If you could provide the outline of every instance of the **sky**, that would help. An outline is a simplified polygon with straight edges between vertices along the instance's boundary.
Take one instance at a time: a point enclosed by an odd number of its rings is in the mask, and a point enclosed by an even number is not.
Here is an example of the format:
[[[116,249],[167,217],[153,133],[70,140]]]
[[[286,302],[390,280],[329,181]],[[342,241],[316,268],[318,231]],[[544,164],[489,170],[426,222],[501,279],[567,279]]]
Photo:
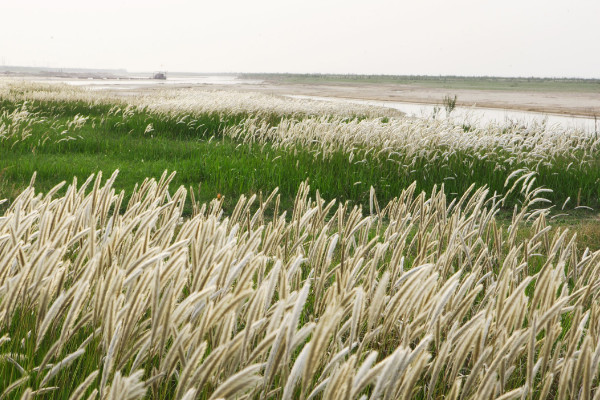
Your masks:
[[[59,68],[123,68],[129,71],[248,72],[326,73],[357,74],[573,77],[600,78],[600,0],[417,0],[407,1],[363,0],[223,0],[217,1],[167,0],[0,0],[0,65],[17,65]]]

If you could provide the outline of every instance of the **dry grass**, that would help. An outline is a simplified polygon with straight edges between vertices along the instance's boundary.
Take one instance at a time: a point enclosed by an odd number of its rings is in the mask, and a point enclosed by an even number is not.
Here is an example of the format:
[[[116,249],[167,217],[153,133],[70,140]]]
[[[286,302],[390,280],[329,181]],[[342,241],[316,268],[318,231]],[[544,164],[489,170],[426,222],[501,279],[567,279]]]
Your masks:
[[[88,118],[77,114],[73,119],[62,125],[59,121],[49,121],[38,112],[33,112],[29,110],[27,101],[24,101],[21,105],[11,112],[5,110],[0,115],[0,142],[6,142],[10,147],[14,147],[18,143],[34,139],[31,147],[33,152],[37,146],[42,146],[49,140],[53,142],[58,143],[62,141],[75,140],[76,138],[70,135],[76,135],[76,131],[80,129],[87,121]],[[41,124],[50,125],[47,131],[44,129],[43,133],[34,137],[33,132],[36,126]]]
[[[599,252],[577,255],[575,240],[567,240],[568,232],[548,226],[546,210],[533,208],[543,191],[532,189],[530,176],[519,181],[524,206],[516,209],[507,234],[495,222],[502,199],[490,198],[485,188],[469,190],[460,200],[448,203],[443,188],[427,196],[411,186],[387,205],[379,205],[373,191],[369,212],[310,196],[307,185],[300,186],[292,214],[265,215],[268,204],[280,201],[275,193],[265,199],[242,196],[230,217],[223,217],[222,200],[196,206],[193,217],[182,219],[187,190],[168,191],[171,176],[164,175],[159,181],[147,180],[137,188],[123,213],[119,212],[123,195],[112,190],[113,176],[103,184],[100,177],[69,186],[64,196],[35,193],[33,182],[0,218],[0,347],[4,395],[27,397],[46,392],[50,395],[101,398],[318,398],[508,398],[545,397],[590,399],[600,397],[598,370],[600,359]],[[527,239],[518,242],[515,228],[528,218],[534,224]],[[85,370],[86,360],[101,362]]]
[[[7,78],[0,78],[0,98],[10,99],[14,101],[28,100],[33,101],[77,101],[109,104],[120,103],[124,109],[129,105],[148,109],[154,112],[173,113],[179,115],[209,113],[244,114],[266,117],[270,115],[319,115],[376,117],[384,115],[391,116],[399,116],[403,114],[399,111],[381,107],[355,104],[340,104],[248,92],[221,91],[198,89],[166,89],[125,97],[91,89],[63,84],[47,84]]]
[[[534,171],[555,166],[557,162],[564,164],[566,170],[588,168],[596,165],[596,154],[600,148],[600,140],[582,131],[535,124],[524,126],[516,124],[490,124],[485,126],[465,128],[449,120],[410,118],[378,118],[348,120],[340,117],[323,116],[302,119],[283,119],[276,127],[260,117],[248,118],[238,125],[225,129],[224,134],[245,143],[271,143],[278,147],[312,149],[317,157],[327,158],[334,154],[345,153],[349,158],[349,162],[365,162],[368,155],[375,153],[388,162],[397,163],[402,170],[411,172],[422,159],[427,159],[431,165],[437,167],[446,163],[452,163],[452,158],[462,154],[465,159],[465,168],[472,167],[474,160],[496,162],[497,168],[503,171],[512,171],[524,165],[529,170]],[[419,173],[428,173],[420,169]]]

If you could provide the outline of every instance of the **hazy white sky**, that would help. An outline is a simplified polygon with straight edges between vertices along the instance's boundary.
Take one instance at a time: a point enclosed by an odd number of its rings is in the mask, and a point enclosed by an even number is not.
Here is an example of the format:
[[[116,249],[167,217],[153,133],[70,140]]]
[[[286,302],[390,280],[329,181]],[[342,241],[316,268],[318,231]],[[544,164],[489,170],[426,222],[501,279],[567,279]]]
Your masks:
[[[427,0],[397,1],[375,0],[232,0],[210,1],[175,0],[0,0],[0,64],[63,67],[125,68],[133,72],[154,70],[212,72],[263,72],[400,74],[600,77],[600,0]]]

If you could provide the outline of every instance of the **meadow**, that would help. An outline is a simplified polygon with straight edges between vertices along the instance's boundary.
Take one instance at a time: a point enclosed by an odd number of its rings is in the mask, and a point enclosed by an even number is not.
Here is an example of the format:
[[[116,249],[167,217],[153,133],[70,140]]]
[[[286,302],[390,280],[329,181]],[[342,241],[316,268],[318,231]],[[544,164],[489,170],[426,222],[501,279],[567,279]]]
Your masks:
[[[381,201],[388,202],[414,181],[418,190],[430,192],[434,186],[444,184],[447,193],[454,198],[463,194],[471,185],[484,186],[499,194],[506,192],[505,182],[512,173],[534,173],[537,186],[553,189],[548,198],[558,207],[597,206],[600,190],[599,139],[586,133],[548,126],[492,125],[481,127],[467,123],[459,124],[442,119],[422,119],[404,118],[393,110],[356,105],[281,98],[262,94],[174,90],[127,98],[61,86],[14,83],[0,89],[2,112],[0,119],[0,185],[6,198],[13,199],[26,187],[33,173],[37,172],[38,189],[46,191],[62,180],[70,181],[74,175],[81,179],[98,170],[110,175],[117,168],[121,171],[114,187],[128,191],[147,177],[159,178],[164,170],[177,170],[174,185],[201,187],[198,199],[208,202],[218,194],[225,197],[226,210],[232,208],[240,194],[266,193],[278,188],[285,209],[291,208],[299,184],[307,180],[325,197],[367,205],[371,185],[375,188]]]
[[[0,200],[0,247],[0,398],[29,399],[259,399],[433,399],[600,398],[600,251],[583,246],[576,234],[552,220],[560,213],[574,213],[598,205],[598,139],[585,133],[541,125],[477,126],[436,119],[411,119],[384,109],[296,100],[258,94],[178,90],[128,97],[61,86],[3,82],[0,86]]]

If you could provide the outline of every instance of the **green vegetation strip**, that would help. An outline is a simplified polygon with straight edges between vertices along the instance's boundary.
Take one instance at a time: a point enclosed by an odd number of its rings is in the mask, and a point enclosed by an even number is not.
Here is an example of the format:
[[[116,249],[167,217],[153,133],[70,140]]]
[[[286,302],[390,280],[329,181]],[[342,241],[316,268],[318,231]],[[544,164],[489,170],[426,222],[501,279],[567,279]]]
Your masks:
[[[513,171],[526,165],[500,148],[486,156],[467,150],[449,152],[444,158],[431,159],[428,154],[410,158],[410,168],[388,161],[388,155],[356,148],[357,156],[350,162],[347,149],[335,150],[325,156],[318,156],[318,148],[299,144],[283,147],[270,142],[242,141],[223,134],[224,129],[236,127],[247,118],[248,114],[208,113],[182,115],[152,112],[147,109],[121,110],[110,104],[92,104],[79,101],[54,102],[50,101],[25,103],[6,100],[0,103],[6,119],[13,119],[14,131],[27,131],[27,137],[21,140],[11,139],[0,140],[0,198],[13,199],[29,182],[33,174],[37,172],[36,188],[46,191],[62,180],[70,182],[74,176],[83,179],[98,170],[110,175],[116,169],[121,170],[115,188],[130,190],[148,176],[158,178],[164,170],[177,171],[173,184],[201,190],[196,197],[202,202],[210,200],[218,194],[225,196],[225,210],[230,210],[240,193],[270,192],[277,186],[282,197],[282,207],[290,209],[298,185],[306,180],[324,196],[368,206],[370,186],[374,186],[381,201],[389,201],[415,180],[419,190],[429,191],[443,183],[450,197],[460,196],[471,185],[488,186],[492,192],[504,193],[506,179]],[[593,161],[578,165],[572,165],[580,150],[574,150],[570,155],[537,165],[536,183],[554,191],[546,196],[559,206],[569,197],[568,207],[580,205],[597,206],[600,190],[599,154],[584,154]],[[265,118],[269,126],[276,126],[284,117],[275,115]],[[19,117],[14,112],[25,109],[27,114]],[[74,123],[78,118],[84,122]],[[14,122],[21,117],[23,122]]]

